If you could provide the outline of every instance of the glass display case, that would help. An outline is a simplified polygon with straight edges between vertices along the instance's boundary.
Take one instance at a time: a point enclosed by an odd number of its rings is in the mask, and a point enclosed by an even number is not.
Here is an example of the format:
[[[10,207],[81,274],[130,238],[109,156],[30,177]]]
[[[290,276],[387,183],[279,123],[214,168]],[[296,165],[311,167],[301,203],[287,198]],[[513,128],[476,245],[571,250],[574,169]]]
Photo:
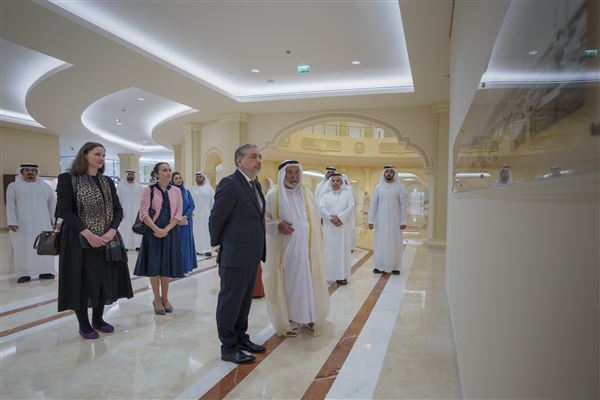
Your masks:
[[[594,172],[599,171],[600,141],[600,74],[598,50],[600,34],[599,27],[599,1],[569,1],[512,1],[496,39],[489,62],[453,147],[454,162],[453,192],[461,192]]]

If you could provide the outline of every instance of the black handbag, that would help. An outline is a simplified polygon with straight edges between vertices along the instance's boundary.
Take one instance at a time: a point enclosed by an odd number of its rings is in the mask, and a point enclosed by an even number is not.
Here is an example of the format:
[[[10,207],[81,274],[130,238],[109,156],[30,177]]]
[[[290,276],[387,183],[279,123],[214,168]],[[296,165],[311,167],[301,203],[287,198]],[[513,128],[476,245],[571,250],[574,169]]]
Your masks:
[[[54,230],[50,231],[42,231],[36,238],[33,245],[33,248],[36,249],[38,255],[46,255],[55,256],[59,254],[60,248],[60,231]],[[57,223],[57,219],[55,219],[54,227]]]
[[[112,241],[105,246],[104,245],[105,257],[105,262],[120,262],[124,261],[127,257],[126,252],[124,248],[119,241]]]
[[[135,221],[132,227],[132,231],[137,234],[143,235],[147,232],[149,228],[144,222],[140,220],[139,215],[139,210],[138,212]],[[153,218],[155,214],[155,210],[152,207],[153,198],[154,194],[154,189],[155,185],[150,185],[150,206],[148,211],[148,215]]]

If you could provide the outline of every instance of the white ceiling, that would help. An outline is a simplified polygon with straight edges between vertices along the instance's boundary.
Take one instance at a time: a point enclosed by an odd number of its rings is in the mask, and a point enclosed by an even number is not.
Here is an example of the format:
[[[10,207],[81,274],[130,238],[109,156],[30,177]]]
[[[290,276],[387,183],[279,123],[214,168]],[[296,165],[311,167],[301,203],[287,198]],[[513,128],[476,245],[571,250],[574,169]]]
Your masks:
[[[486,88],[499,87],[514,87],[518,85],[536,83],[581,82],[600,80],[600,71],[590,63],[583,62],[583,48],[596,48],[599,40],[588,33],[592,19],[588,20],[586,10],[589,6],[585,0],[538,0],[534,1],[513,1],[510,5],[494,45],[488,66],[481,80],[486,83]]]
[[[153,143],[152,132],[156,126],[169,120],[178,117],[198,111],[192,108],[172,101],[140,89],[131,87],[108,95],[92,103],[83,113],[81,118],[83,124],[88,130],[102,138],[129,148],[137,152],[150,152],[155,155],[163,153],[170,151],[163,146]]]
[[[24,47],[4,39],[0,39],[0,70],[2,87],[0,91],[0,119],[12,122],[39,127],[43,127],[29,115],[26,106],[26,96],[31,87],[40,79],[58,71],[70,67],[68,63]]]
[[[400,92],[412,91],[413,86],[399,5],[396,1],[326,2],[208,2],[196,1],[171,3],[167,2],[63,1],[49,1],[75,17],[77,21],[112,35],[126,42],[128,46],[144,52],[240,101],[286,97],[291,98],[306,95]],[[309,65],[313,68],[309,74],[299,74],[295,68],[299,65]],[[359,65],[352,65],[353,60],[361,61]],[[255,67],[260,73],[251,72]]]
[[[269,113],[428,105],[448,99],[450,1],[441,0],[434,2],[400,1],[401,19],[396,2],[298,2],[279,4],[272,2],[245,4],[238,2],[143,2],[154,7],[131,6],[137,2],[86,2],[118,17],[121,22],[139,31],[164,41],[164,45],[189,56],[194,65],[209,66],[221,74],[232,72],[229,84],[243,88],[239,93],[230,87],[218,88],[179,68],[53,5],[29,1],[4,2],[1,16],[2,38],[30,50],[69,63],[72,67],[42,78],[23,95],[8,94],[3,73],[1,92],[13,101],[25,104],[27,113],[50,131],[62,136],[95,137],[81,120],[86,110],[94,110],[94,120],[108,124],[101,127],[108,133],[140,146],[169,145],[183,142],[182,124],[189,121],[204,122],[215,120],[219,114],[228,112]],[[248,98],[233,99],[231,95],[259,94],[264,80],[273,78],[280,89],[298,82],[333,82],[332,77],[369,82],[381,75],[386,78],[411,70],[414,92],[352,95],[306,98],[307,93],[299,93],[296,99],[245,102]],[[154,126],[149,108],[138,107],[126,90],[139,90],[152,94],[164,104],[171,102],[199,111]],[[137,129],[119,129],[110,123],[121,108],[127,108],[128,118]],[[293,69],[299,63],[309,63],[314,69],[308,76],[300,76]],[[131,146],[114,143],[114,151],[131,152]],[[23,57],[3,53],[16,63],[25,64]],[[405,40],[411,65],[401,49]],[[261,74],[252,74],[248,68],[261,68]],[[358,58],[362,63],[356,67],[349,62]],[[396,35],[403,26],[406,39]],[[156,143],[143,143],[150,134]],[[353,82],[350,88],[364,87]]]

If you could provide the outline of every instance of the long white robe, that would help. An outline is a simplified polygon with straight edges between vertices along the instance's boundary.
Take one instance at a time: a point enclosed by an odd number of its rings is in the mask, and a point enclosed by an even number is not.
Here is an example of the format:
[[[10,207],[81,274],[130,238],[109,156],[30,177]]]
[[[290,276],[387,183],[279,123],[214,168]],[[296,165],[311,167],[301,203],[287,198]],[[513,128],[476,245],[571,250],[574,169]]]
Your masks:
[[[56,204],[56,199],[51,187],[42,181],[28,182],[22,180],[11,183],[8,187],[6,193],[7,225],[18,225],[18,232],[9,232],[12,246],[14,253],[15,269],[17,277],[26,276],[33,276],[46,273],[54,273],[54,257],[46,256],[38,256],[33,246],[36,237],[43,231],[52,230],[52,222]]]
[[[290,320],[300,324],[315,323],[316,334],[329,312],[329,298],[324,268],[323,239],[320,227],[320,215],[316,201],[310,189],[305,186],[303,191],[295,190],[288,194],[289,206],[293,211],[287,219],[295,230],[291,235],[284,235],[278,232],[278,225],[281,221],[278,200],[278,186],[274,186],[267,194],[265,216],[267,232],[267,253],[266,262],[263,268],[263,279],[269,317],[278,334],[283,335],[291,329]],[[307,208],[304,199],[309,203]]]
[[[353,250],[355,246],[356,242],[356,197],[353,188],[349,185],[346,190],[350,192],[353,199],[355,205],[354,210],[351,216],[349,222],[345,226],[346,230],[350,237],[351,244],[350,245],[351,250]]]
[[[378,184],[375,188],[372,195],[368,216],[368,224],[374,224],[375,233],[374,252],[374,258],[375,268],[389,273],[394,270],[400,270],[402,260],[403,238],[402,231],[399,225],[406,225],[408,210],[408,201],[405,190],[401,184],[396,181],[391,183],[383,182]]]
[[[353,219],[355,204],[353,196],[350,190],[340,190],[336,191],[330,191],[322,195],[319,204],[320,211],[323,221],[324,248],[327,274],[327,281],[332,281],[348,279],[351,274],[351,264],[352,234],[353,226],[350,225]],[[342,221],[342,226],[338,227],[333,224],[330,220],[334,214]]]
[[[314,195],[317,200],[318,201],[319,201],[321,194],[324,188],[326,183],[327,183],[327,179],[325,178],[323,178],[323,180],[317,184],[316,188],[315,189]]]
[[[123,239],[125,247],[130,250],[140,247],[142,235],[135,234],[132,230],[133,225],[140,208],[141,199],[144,187],[140,184],[123,181],[117,186],[117,192],[123,211],[123,219],[120,225],[119,230]]]
[[[195,205],[193,220],[193,232],[196,251],[202,253],[212,252],[212,248],[210,245],[210,236],[208,226],[209,215],[214,203],[214,191],[210,185],[206,183],[202,185],[196,185],[189,190],[191,194]]]

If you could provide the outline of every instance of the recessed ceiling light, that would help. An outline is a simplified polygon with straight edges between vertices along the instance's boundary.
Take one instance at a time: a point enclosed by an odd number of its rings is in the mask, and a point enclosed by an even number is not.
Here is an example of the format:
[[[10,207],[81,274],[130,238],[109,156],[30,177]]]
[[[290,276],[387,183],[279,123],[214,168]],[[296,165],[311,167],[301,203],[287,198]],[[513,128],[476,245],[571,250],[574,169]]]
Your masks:
[[[535,49],[533,49],[528,51],[528,55],[533,56],[534,56],[539,54],[539,50]]]
[[[115,118],[115,124],[120,126],[124,124],[123,123],[118,117],[116,120]]]
[[[250,70],[251,72],[256,74],[260,73],[260,69],[256,68],[254,68]]]
[[[354,65],[359,65],[361,62],[358,60],[353,60],[352,63]]]
[[[136,99],[139,101],[145,101],[145,98],[139,97]]]

